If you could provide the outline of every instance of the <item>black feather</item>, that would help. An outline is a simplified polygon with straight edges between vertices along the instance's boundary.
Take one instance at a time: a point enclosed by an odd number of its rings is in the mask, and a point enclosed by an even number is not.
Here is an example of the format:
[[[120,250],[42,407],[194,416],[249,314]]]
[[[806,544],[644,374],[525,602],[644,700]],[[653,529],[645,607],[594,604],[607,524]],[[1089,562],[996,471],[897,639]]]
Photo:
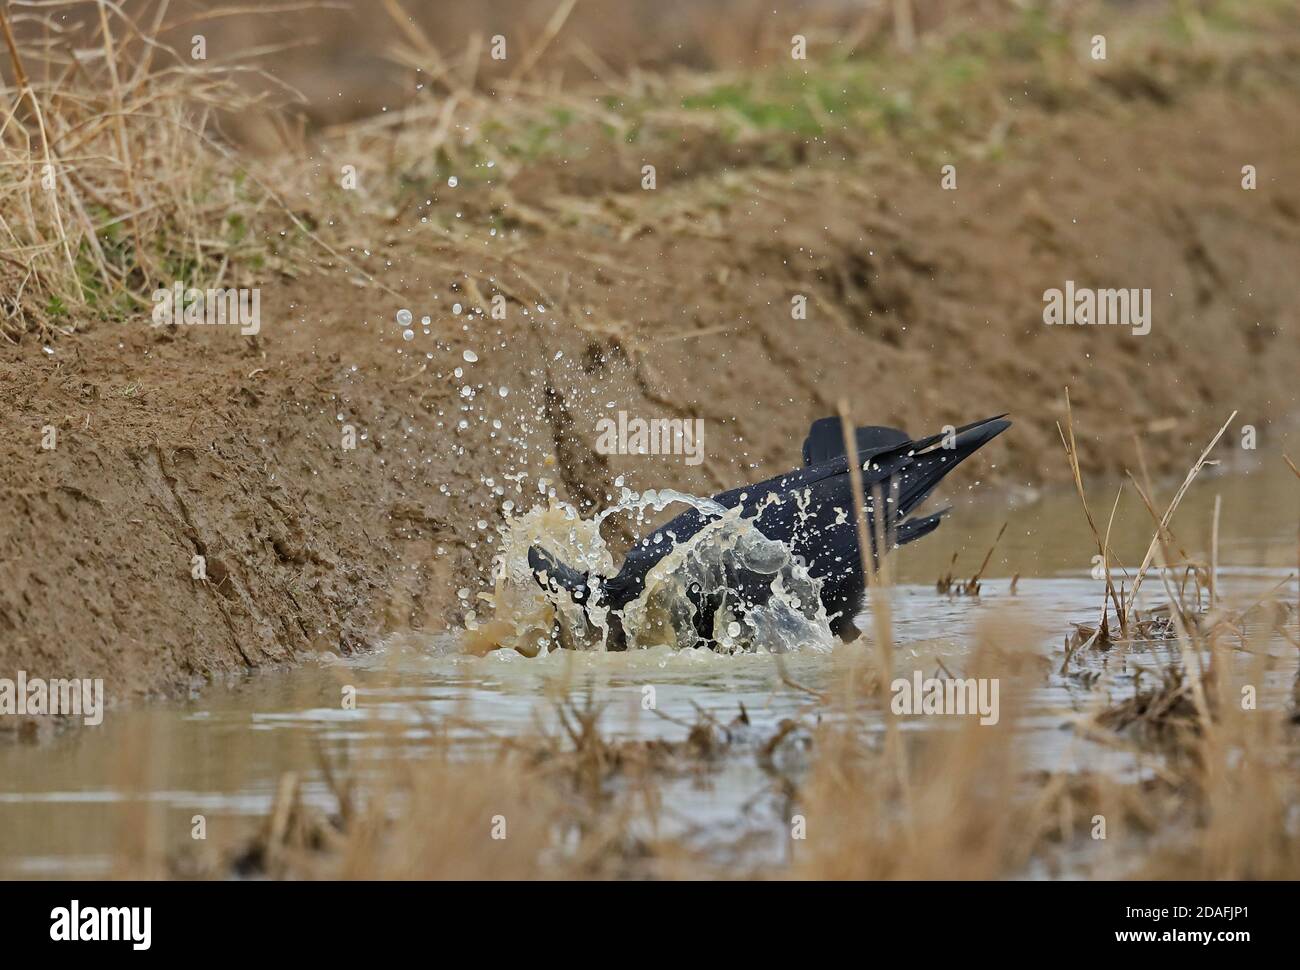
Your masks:
[[[803,445],[803,461],[805,466],[817,464],[845,454],[843,423],[838,416],[819,419],[812,424]],[[910,442],[909,436],[901,430],[882,426],[865,426],[856,428],[855,436],[858,453],[864,456]]]

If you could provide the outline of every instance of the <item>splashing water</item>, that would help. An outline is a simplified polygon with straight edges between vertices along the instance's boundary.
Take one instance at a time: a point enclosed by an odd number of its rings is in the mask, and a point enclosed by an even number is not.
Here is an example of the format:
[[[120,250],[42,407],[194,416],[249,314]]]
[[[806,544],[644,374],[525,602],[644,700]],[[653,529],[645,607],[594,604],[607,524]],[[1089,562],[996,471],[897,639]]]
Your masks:
[[[495,618],[479,626],[469,620],[464,643],[468,652],[481,654],[497,648],[509,648],[527,656],[545,654],[560,644],[579,646],[596,641],[603,645],[609,633],[604,610],[593,602],[587,610],[565,598],[549,599],[535,579],[528,562],[528,550],[536,544],[556,558],[592,575],[609,575],[615,570],[613,559],[599,532],[600,518],[584,520],[571,505],[552,499],[548,506],[536,506],[520,517],[507,516],[500,550],[494,561],[494,591],[478,595],[493,608]]]
[[[738,508],[726,509],[714,501],[667,489],[635,493],[623,487],[618,503],[586,520],[572,506],[552,498],[548,506],[536,506],[520,517],[507,517],[494,570],[494,590],[479,597],[493,607],[494,618],[480,625],[471,620],[465,636],[465,649],[476,654],[503,647],[533,657],[559,647],[600,651],[619,648],[617,630],[630,650],[666,646],[683,650],[711,643],[719,652],[787,652],[797,650],[831,650],[833,639],[820,595],[820,585],[782,542],[765,537]],[[679,503],[693,507],[712,519],[697,533],[679,544],[660,534],[656,539],[672,546],[647,573],[642,593],[618,612],[600,603],[600,577],[611,577],[617,570],[612,553],[599,530],[610,515],[631,512],[638,526],[646,525],[646,515]],[[533,545],[588,576],[588,596],[585,608],[564,594],[548,595],[537,583],[527,557]],[[771,594],[761,605],[744,601],[737,578],[744,572],[769,577]],[[701,613],[712,618],[702,631]]]
[[[829,650],[833,640],[820,598],[820,583],[810,577],[785,544],[765,537],[735,507],[671,551],[647,573],[645,592],[625,607],[623,621],[629,646],[650,647],[663,644],[679,648],[701,646],[696,619],[704,602],[714,607],[709,637],[721,652],[787,652],[804,648]],[[741,570],[770,577],[771,597],[759,605],[745,603],[738,589],[737,577]]]

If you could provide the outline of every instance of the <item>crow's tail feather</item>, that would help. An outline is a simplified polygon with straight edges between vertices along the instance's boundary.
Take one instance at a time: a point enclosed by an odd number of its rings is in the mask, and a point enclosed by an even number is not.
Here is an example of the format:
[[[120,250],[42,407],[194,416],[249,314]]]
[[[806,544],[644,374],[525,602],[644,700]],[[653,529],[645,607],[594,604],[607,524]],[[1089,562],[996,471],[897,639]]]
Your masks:
[[[936,529],[949,509],[943,510],[921,518],[904,521],[898,526],[895,536],[895,545],[900,546],[920,538]]]

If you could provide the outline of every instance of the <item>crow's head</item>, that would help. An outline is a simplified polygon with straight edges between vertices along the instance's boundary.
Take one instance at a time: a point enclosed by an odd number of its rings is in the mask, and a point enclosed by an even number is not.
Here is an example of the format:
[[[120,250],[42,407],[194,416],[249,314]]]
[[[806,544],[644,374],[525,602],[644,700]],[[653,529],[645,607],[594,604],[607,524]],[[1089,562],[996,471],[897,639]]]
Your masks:
[[[529,566],[538,584],[549,593],[567,593],[574,603],[586,609],[592,598],[592,586],[589,582],[589,573],[580,571],[560,561],[540,546],[530,546],[528,557]],[[603,587],[604,580],[598,576],[595,584],[598,593]]]

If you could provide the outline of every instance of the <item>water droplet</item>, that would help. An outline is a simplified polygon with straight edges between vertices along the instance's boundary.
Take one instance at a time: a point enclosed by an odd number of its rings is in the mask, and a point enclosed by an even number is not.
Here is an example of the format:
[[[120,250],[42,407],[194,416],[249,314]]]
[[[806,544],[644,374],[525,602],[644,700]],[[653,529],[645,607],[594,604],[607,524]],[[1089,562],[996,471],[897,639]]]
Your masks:
[[[402,307],[397,313],[396,317],[397,321],[401,326],[405,327],[409,326],[413,318],[413,316],[410,310]]]
[[[403,340],[410,341],[414,339],[414,331],[409,328],[403,331],[402,336]]]
[[[478,356],[474,351],[466,349],[463,353],[463,357],[466,362],[473,363],[478,361]]]
[[[447,182],[448,186],[453,188],[457,187],[458,183],[458,177],[454,176],[449,177]]]

